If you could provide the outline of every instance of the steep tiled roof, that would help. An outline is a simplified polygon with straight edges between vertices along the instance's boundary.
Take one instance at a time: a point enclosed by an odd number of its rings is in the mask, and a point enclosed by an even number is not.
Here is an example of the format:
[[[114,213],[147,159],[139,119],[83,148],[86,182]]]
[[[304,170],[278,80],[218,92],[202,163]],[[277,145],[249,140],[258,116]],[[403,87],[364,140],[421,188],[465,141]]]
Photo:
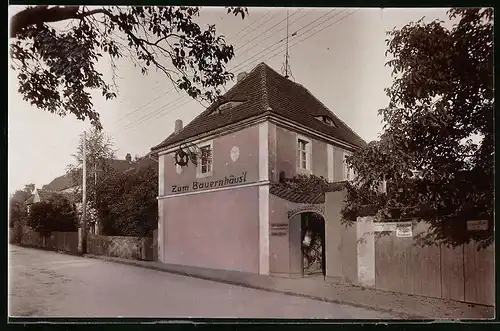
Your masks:
[[[112,159],[107,160],[112,168],[120,172],[124,172],[133,168],[141,168],[146,166],[154,162],[148,158],[149,152],[145,157],[141,158],[138,162],[134,162],[130,163],[126,160]],[[53,180],[48,184],[43,186],[42,190],[57,192],[58,191],[62,191],[69,188],[73,186],[70,176],[66,175],[63,175],[58,177]]]
[[[48,184],[43,186],[44,191],[45,190],[54,191],[61,191],[66,189],[72,187],[72,183],[70,177],[67,175],[63,175],[58,177],[53,180]]]
[[[59,195],[61,195],[69,199],[71,195],[72,194],[51,191],[38,189],[38,193],[40,198],[40,201],[45,201],[55,197]]]
[[[189,138],[236,123],[249,118],[267,113],[279,115],[327,135],[360,147],[367,144],[322,103],[317,99],[304,87],[284,77],[262,62],[224,95],[221,101],[216,102],[209,107],[177,134],[171,135],[158,145],[151,149],[156,150],[182,141]],[[213,114],[217,107],[227,101],[244,101],[220,113]],[[336,126],[330,126],[314,118],[322,115],[330,117]]]

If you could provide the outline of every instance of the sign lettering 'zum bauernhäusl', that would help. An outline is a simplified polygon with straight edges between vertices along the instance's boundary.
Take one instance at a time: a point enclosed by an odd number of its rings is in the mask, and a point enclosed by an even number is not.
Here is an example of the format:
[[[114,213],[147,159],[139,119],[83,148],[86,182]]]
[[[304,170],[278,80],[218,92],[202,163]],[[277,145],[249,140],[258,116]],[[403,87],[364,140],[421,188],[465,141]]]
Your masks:
[[[236,176],[232,174],[228,178],[227,175],[224,179],[202,182],[195,181],[190,185],[172,185],[172,193],[179,193],[184,192],[195,191],[201,189],[208,189],[224,187],[233,185],[238,184],[246,183],[247,172],[243,172],[240,176]]]

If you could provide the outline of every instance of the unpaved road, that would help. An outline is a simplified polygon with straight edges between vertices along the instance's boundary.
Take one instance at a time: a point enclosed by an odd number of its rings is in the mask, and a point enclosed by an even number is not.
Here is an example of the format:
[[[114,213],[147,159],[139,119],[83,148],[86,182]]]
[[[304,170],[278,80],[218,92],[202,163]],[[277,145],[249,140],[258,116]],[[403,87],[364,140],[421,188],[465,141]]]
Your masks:
[[[9,316],[78,317],[233,317],[248,318],[334,318],[351,319],[370,318],[379,319],[391,318],[390,315],[364,309],[252,289],[182,276],[159,271],[124,265],[109,262],[14,246],[9,246]]]

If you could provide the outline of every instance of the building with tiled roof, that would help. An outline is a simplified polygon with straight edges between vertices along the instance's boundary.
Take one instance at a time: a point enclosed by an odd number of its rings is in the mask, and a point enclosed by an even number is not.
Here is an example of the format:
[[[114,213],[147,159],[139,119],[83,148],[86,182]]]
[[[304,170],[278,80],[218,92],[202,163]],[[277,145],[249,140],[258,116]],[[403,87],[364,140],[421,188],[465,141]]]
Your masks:
[[[160,262],[265,274],[291,275],[304,272],[296,266],[302,264],[301,257],[292,252],[294,246],[300,247],[300,236],[308,233],[299,213],[306,212],[324,213],[325,194],[308,195],[299,194],[279,184],[283,178],[291,178],[298,174],[313,175],[327,179],[332,185],[332,192],[343,188],[332,183],[349,180],[353,175],[344,162],[345,156],[367,144],[337,116],[303,86],[284,77],[262,62],[250,72],[239,74],[237,83],[218,101],[214,103],[183,128],[181,120],[176,121],[175,131],[151,149],[159,160],[159,198],[158,254]],[[175,162],[183,160],[183,153],[194,153],[198,155],[197,165],[190,163],[182,166]],[[298,243],[293,239],[298,232]]]

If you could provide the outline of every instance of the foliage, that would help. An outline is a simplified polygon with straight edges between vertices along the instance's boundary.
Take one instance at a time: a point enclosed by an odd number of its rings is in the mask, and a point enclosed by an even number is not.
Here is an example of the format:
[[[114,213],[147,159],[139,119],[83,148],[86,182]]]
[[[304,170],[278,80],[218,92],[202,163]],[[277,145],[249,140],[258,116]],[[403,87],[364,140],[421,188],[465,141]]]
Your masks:
[[[25,204],[26,200],[31,197],[35,189],[35,184],[27,184],[23,190],[18,190],[11,196],[9,204],[10,204],[9,213],[9,228],[14,230],[14,234],[15,238],[13,238],[14,242],[20,242],[22,237],[22,229],[23,225],[26,221],[27,217],[27,208]]]
[[[9,228],[14,228],[16,224],[20,224],[23,219],[26,215],[27,214],[26,209],[23,202],[21,202],[11,199],[10,203],[9,216]]]
[[[380,138],[346,159],[357,175],[354,185],[348,185],[344,216],[352,221],[358,211],[367,205],[375,207],[382,218],[422,218],[429,222],[431,230],[426,239],[428,243],[440,241],[457,246],[473,238],[485,246],[492,242],[493,216],[493,116],[494,102],[493,79],[493,9],[453,9],[449,11],[449,18],[458,21],[451,29],[447,29],[440,20],[425,24],[422,20],[388,32],[387,51],[393,58],[386,64],[392,68],[393,82],[386,92],[390,100],[387,107],[378,111],[384,121],[384,133]],[[488,219],[490,232],[466,232],[464,222],[468,219]],[[444,231],[445,223],[464,230],[460,231]],[[383,179],[387,180],[387,192],[380,191],[380,185]]]
[[[153,67],[167,75],[174,85],[192,97],[212,101],[221,94],[220,87],[233,78],[233,74],[226,71],[225,65],[235,56],[233,46],[226,44],[223,36],[218,35],[214,24],[202,29],[196,22],[200,12],[200,7],[146,6],[104,6],[91,9],[85,6],[58,6],[39,5],[28,7],[11,18],[11,53],[19,84],[19,91],[27,101],[39,108],[63,116],[70,112],[80,120],[89,119],[97,128],[101,128],[99,116],[92,103],[91,90],[99,90],[107,100],[117,96],[116,75],[116,60],[127,55],[144,75]],[[106,82],[95,66],[104,56],[109,57],[113,71],[112,82]],[[246,9],[239,7],[228,7],[228,13],[245,17]],[[65,30],[55,28],[53,22],[67,22]]]
[[[34,192],[35,188],[35,184],[30,183],[32,184],[27,184],[23,190],[16,190],[14,194],[12,195],[11,200],[17,201],[18,202],[23,203],[28,199],[29,199]]]
[[[151,236],[153,231],[157,226],[158,215],[157,200],[158,184],[156,167],[151,165],[137,170],[123,173],[115,172],[111,175],[107,177],[99,187],[97,193],[96,207],[99,217],[102,230],[105,235],[146,236]]]
[[[91,204],[95,201],[95,195],[97,191],[97,186],[102,182],[102,178],[106,176],[113,169],[110,163],[116,156],[112,140],[102,131],[92,128],[86,135],[86,159],[87,173],[86,180],[88,196],[86,197]],[[84,136],[82,135],[76,152],[73,156],[76,162],[67,167],[67,174],[70,176],[73,186],[78,188],[75,194],[75,202],[80,203],[82,199],[80,188],[83,186],[83,163],[84,155],[83,148]]]
[[[331,185],[324,177],[320,176],[299,174],[290,179],[288,179],[281,184],[282,186],[293,190],[298,193],[307,194],[314,194],[327,192],[331,186]]]
[[[64,232],[70,232],[77,231],[78,219],[75,207],[62,195],[54,194],[53,196],[45,201],[34,203],[31,208],[31,211],[27,219],[27,224],[35,231],[44,236],[49,236],[51,232],[57,231]]]

